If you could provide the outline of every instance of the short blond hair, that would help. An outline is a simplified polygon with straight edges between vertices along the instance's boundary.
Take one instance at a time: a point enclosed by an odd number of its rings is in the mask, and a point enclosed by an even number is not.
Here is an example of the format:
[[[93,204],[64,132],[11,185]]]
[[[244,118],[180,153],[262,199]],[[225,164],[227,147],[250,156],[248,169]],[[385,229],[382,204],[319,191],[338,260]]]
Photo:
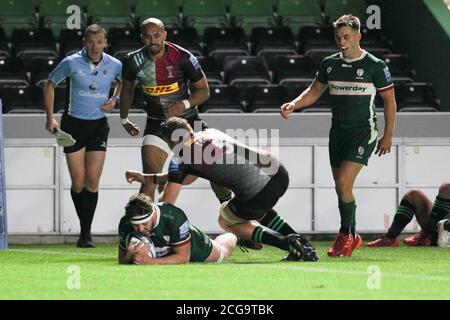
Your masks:
[[[349,27],[354,30],[360,31],[361,24],[359,18],[351,14],[347,14],[338,18],[333,24],[334,28]]]

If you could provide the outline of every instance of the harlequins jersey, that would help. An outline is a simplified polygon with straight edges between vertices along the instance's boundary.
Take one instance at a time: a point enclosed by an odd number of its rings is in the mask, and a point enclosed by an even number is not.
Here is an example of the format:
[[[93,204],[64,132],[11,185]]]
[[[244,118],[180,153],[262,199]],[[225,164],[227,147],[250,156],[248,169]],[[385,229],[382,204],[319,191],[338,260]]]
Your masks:
[[[123,63],[123,78],[129,81],[138,81],[138,86],[141,90],[145,99],[147,107],[147,113],[149,118],[165,120],[164,110],[174,102],[183,100],[188,98],[190,94],[189,87],[190,82],[196,82],[203,78],[203,72],[197,59],[188,51],[181,47],[169,42],[165,42],[165,51],[163,56],[154,61],[150,56],[146,47],[130,53],[125,56]],[[181,117],[188,118],[198,113],[197,108],[195,107],[186,110]]]

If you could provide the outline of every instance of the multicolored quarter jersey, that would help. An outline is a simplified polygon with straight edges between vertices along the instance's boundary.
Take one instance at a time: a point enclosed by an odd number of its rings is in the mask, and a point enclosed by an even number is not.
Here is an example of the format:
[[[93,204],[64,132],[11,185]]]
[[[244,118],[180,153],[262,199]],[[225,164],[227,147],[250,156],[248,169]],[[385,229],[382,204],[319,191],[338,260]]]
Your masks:
[[[197,132],[183,143],[178,145],[181,150],[172,149],[174,155],[169,166],[168,178],[170,182],[181,184],[186,176],[191,175],[204,178],[217,184],[228,188],[233,191],[236,197],[243,201],[249,200],[255,196],[270,180],[273,175],[278,171],[279,163],[276,158],[261,155],[250,150],[248,146],[241,144],[236,140],[229,136],[215,129],[207,129],[201,132]],[[269,165],[265,166],[259,165],[258,161]]]
[[[376,93],[382,91],[392,89],[393,85],[389,69],[383,61],[364,50],[362,54],[359,58],[351,60],[344,59],[342,53],[337,53],[327,57],[322,61],[316,75],[316,80],[324,84],[328,85],[331,98],[332,110],[332,124],[337,127],[347,129],[351,129],[370,128],[372,132],[377,130],[377,122],[374,102]]]
[[[211,239],[201,231],[194,226],[190,224],[183,210],[173,205],[166,203],[159,203],[155,205],[155,211],[153,214],[157,214],[157,219],[151,234],[147,237],[152,241],[155,246],[156,253],[156,257],[163,257],[171,254],[174,247],[181,246],[191,243],[190,262],[201,262],[206,260],[209,256],[212,250],[212,246]],[[128,218],[124,215],[120,221],[118,230],[119,234],[119,247],[126,250],[130,240],[134,234],[136,234]]]
[[[94,120],[104,118],[105,114],[101,109],[102,105],[109,99],[109,93],[111,86],[111,82],[116,80],[121,81],[122,63],[115,58],[103,52],[101,62],[95,66],[88,58],[84,49],[67,57],[62,60],[49,75],[49,80],[56,85],[67,78],[68,94],[68,104],[66,112],[75,118],[87,120]]]
[[[163,56],[154,61],[151,59],[146,46],[125,56],[123,63],[123,78],[129,81],[138,81],[138,87],[141,89],[147,105],[147,113],[149,118],[165,120],[164,110],[171,104],[188,98],[190,94],[189,87],[190,82],[197,82],[203,78],[203,72],[197,59],[188,51],[181,47],[169,42],[165,42],[165,51]],[[197,107],[191,107],[183,113],[182,117],[188,118],[198,113]]]

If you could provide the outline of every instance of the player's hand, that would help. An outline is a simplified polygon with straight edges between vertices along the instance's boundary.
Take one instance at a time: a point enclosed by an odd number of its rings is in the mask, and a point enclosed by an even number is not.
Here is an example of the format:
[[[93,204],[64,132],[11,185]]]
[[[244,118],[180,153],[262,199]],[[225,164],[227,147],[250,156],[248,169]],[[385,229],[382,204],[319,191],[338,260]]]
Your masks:
[[[116,98],[112,97],[103,103],[103,104],[100,109],[104,112],[111,112],[115,107],[117,102]]]
[[[140,134],[140,130],[138,126],[133,123],[129,121],[127,123],[123,125],[123,126],[128,133],[132,136],[136,136]]]
[[[127,170],[125,174],[127,182],[131,184],[132,182],[136,181],[141,183],[145,183],[145,178],[141,172],[132,170]]]
[[[385,154],[390,153],[392,144],[392,138],[390,137],[383,136],[378,142],[377,148],[375,152],[379,157]]]
[[[58,123],[53,117],[51,120],[47,120],[46,124],[46,128],[51,134],[55,133],[58,128]]]
[[[150,245],[142,242],[140,242],[136,247],[135,254],[134,252],[133,258],[133,262],[136,264],[145,264],[148,260],[150,257],[149,258],[148,253],[150,250]]]
[[[179,101],[177,101],[168,106],[165,112],[166,117],[181,116],[185,110],[185,106],[183,102]]]
[[[282,105],[280,109],[281,116],[286,119],[287,119],[289,115],[293,112],[294,112],[294,107],[295,107],[293,103],[289,102]]]

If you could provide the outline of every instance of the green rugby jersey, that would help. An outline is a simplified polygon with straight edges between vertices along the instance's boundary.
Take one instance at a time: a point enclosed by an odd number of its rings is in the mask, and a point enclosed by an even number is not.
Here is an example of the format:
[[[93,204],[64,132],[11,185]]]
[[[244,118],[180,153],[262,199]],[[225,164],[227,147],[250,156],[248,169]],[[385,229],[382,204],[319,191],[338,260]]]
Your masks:
[[[332,112],[332,125],[340,128],[349,129],[369,128],[374,134],[376,139],[377,122],[374,103],[376,92],[391,89],[393,85],[389,69],[383,61],[364,50],[362,54],[359,58],[351,60],[346,60],[340,52],[327,57],[322,61],[316,74],[316,80],[328,86],[331,98]]]
[[[212,251],[212,244],[210,238],[197,228],[190,224],[183,210],[173,205],[166,203],[159,203],[155,205],[155,212],[157,219],[154,228],[148,238],[152,241],[155,246],[156,256],[161,257],[166,256],[171,254],[174,247],[181,246],[191,242],[190,262],[201,262],[206,260]],[[120,219],[119,228],[119,245],[122,249],[126,249],[132,236],[136,234],[128,218],[124,216]]]

